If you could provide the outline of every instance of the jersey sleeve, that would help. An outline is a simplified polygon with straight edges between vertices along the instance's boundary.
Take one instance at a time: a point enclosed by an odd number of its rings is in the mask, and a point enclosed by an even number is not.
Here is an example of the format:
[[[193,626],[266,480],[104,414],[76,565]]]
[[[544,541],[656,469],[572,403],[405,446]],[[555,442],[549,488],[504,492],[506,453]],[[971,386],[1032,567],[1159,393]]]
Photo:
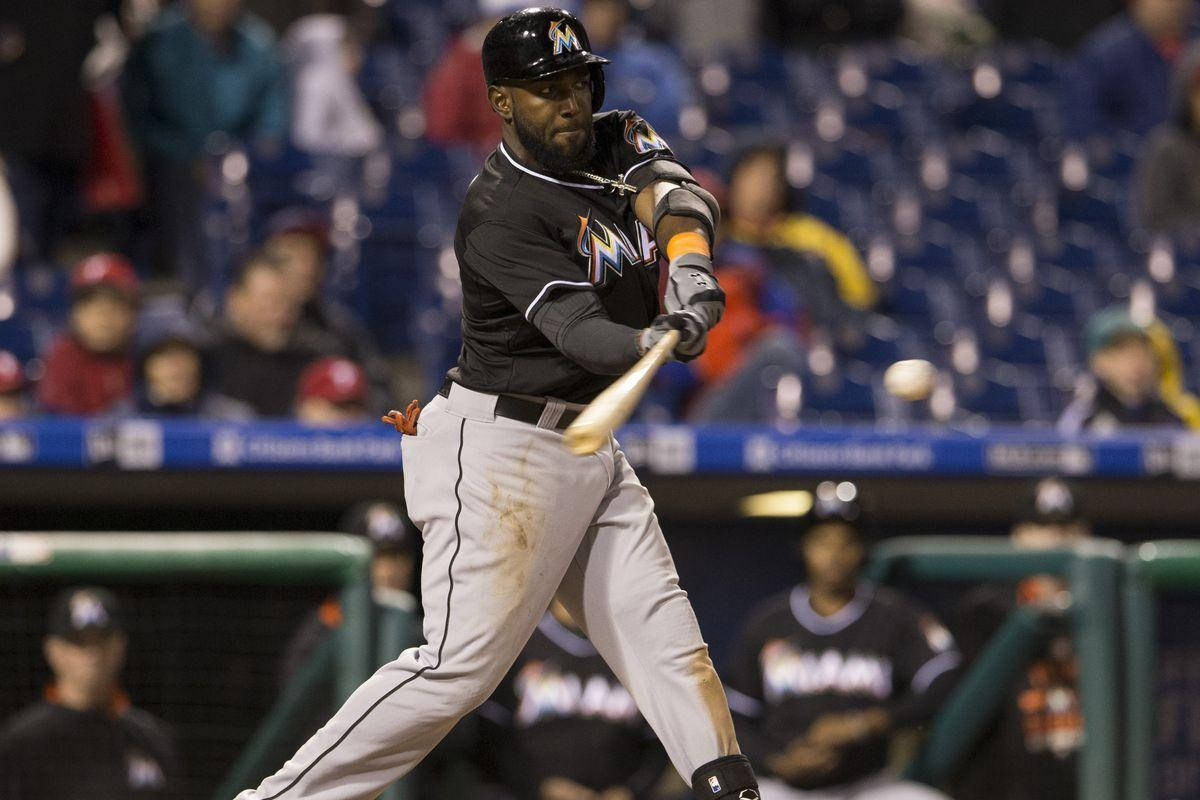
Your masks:
[[[664,159],[675,161],[676,157],[666,141],[652,126],[648,121],[631,111],[616,112],[610,123],[614,126],[609,135],[610,149],[609,156],[611,160],[613,173],[620,175],[621,180],[640,187],[637,173],[645,166],[654,161]]]
[[[899,725],[912,724],[929,718],[941,704],[952,687],[954,676],[961,659],[956,643],[949,631],[934,615],[921,607],[899,599],[894,607],[896,636],[893,660],[895,672],[895,694],[891,711],[894,722]]]
[[[487,222],[477,227],[467,236],[463,261],[479,278],[495,288],[528,320],[532,320],[535,310],[556,291],[571,290],[591,291],[593,287],[582,267],[573,262],[551,234],[533,227],[523,227],[507,222]]]

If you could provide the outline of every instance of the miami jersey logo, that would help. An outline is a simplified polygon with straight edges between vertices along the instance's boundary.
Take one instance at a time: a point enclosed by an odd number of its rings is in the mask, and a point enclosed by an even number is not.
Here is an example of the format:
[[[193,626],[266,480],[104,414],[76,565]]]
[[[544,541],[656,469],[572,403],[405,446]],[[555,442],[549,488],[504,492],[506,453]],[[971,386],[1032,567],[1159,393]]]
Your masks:
[[[637,224],[639,241],[636,247],[625,233],[618,228],[612,228],[594,219],[590,210],[587,214],[579,216],[580,226],[577,238],[577,253],[590,260],[589,279],[595,286],[603,283],[607,270],[611,270],[619,276],[623,274],[623,270],[626,265],[635,267],[657,263],[657,247],[648,229],[639,222]]]
[[[563,52],[578,51],[582,49],[581,42],[572,28],[563,20],[555,20],[550,23],[548,36],[553,43],[553,54],[558,55]]]
[[[644,154],[653,150],[664,150],[669,149],[665,141],[646,121],[638,118],[626,119],[624,135],[627,142],[633,146],[638,154]]]

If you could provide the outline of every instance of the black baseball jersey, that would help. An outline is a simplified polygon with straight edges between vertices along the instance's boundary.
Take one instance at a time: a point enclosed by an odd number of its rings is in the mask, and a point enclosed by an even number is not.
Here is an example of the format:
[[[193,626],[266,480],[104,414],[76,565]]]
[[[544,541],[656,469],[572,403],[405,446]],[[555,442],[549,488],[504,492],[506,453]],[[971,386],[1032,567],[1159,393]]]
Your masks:
[[[490,156],[469,189],[457,225],[455,244],[463,291],[462,350],[450,377],[473,390],[551,396],[574,402],[588,402],[613,379],[590,373],[561,353],[530,321],[538,307],[563,291],[594,291],[612,321],[638,329],[646,327],[659,312],[658,253],[652,233],[635,218],[632,192],[620,194],[584,176],[566,178],[548,175],[519,162],[503,143]],[[586,173],[624,181],[652,159],[674,159],[665,141],[645,122],[631,111],[610,111],[594,116],[596,154]]]
[[[924,720],[934,712],[949,682],[939,680],[958,665],[960,657],[950,633],[932,616],[895,591],[865,582],[858,585],[853,600],[837,613],[826,618],[813,610],[805,584],[768,600],[754,612],[742,632],[737,645],[729,695],[730,706],[739,723],[739,737],[755,757],[782,751],[793,740],[802,736],[819,716],[878,707],[887,708],[899,726]],[[887,738],[882,736],[844,749],[834,770],[797,788],[810,789],[845,783],[880,772],[886,765]]]
[[[1078,660],[1066,620],[1057,620],[1057,629],[1029,664],[959,772],[953,784],[953,796],[959,800],[1036,800],[1049,797],[1070,800],[1078,796],[1077,775],[1079,753],[1084,743],[1085,730],[1078,684]],[[956,626],[967,664],[975,660],[1017,604],[1025,599],[1022,585],[987,584],[972,591],[963,599]]]
[[[164,800],[180,794],[178,763],[174,741],[165,725],[144,711],[128,708],[119,711],[75,711],[48,701],[35,704],[11,719],[0,732],[0,797],[9,800]]]
[[[559,623],[548,612],[496,692],[480,713],[503,729],[497,755],[510,787],[522,796],[536,797],[536,788],[546,777],[564,777],[597,791],[616,786],[627,786],[639,798],[646,795],[666,766],[666,756],[632,698],[588,640]]]

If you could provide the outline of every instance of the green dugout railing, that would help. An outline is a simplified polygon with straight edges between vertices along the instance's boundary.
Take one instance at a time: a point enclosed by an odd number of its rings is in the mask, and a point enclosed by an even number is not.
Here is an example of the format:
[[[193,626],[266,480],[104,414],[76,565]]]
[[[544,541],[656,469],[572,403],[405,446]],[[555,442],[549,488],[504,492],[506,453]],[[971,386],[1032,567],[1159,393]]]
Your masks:
[[[1125,621],[1125,706],[1127,738],[1125,781],[1127,800],[1150,800],[1154,790],[1153,767],[1154,717],[1157,665],[1158,593],[1163,590],[1185,590],[1200,591],[1200,541],[1152,541],[1133,547],[1126,561],[1123,594]]]
[[[1112,540],[1085,540],[1071,547],[1048,550],[1018,550],[1008,539],[991,537],[903,537],[882,542],[873,552],[868,574],[878,581],[1015,581],[1034,574],[1054,574],[1068,579],[1072,602],[1064,609],[1018,608],[1012,613],[959,684],[936,720],[910,772],[933,783],[943,782],[972,747],[1038,643],[1048,617],[1061,613],[1069,617],[1080,661],[1080,690],[1087,740],[1079,761],[1079,796],[1094,800],[1120,800],[1121,785],[1117,767],[1120,763],[1119,590],[1125,548]]]
[[[337,635],[320,648],[281,696],[217,791],[219,800],[231,799],[253,775],[267,768],[260,761],[305,701],[304,689],[332,672],[339,703],[369,676],[374,661],[370,627],[371,599],[368,578],[370,547],[362,538],[338,534],[285,533],[6,533],[0,534],[0,580],[13,582],[39,579],[100,582],[111,581],[154,583],[174,579],[192,579],[215,583],[258,583],[276,585],[332,584],[341,587],[344,622]]]

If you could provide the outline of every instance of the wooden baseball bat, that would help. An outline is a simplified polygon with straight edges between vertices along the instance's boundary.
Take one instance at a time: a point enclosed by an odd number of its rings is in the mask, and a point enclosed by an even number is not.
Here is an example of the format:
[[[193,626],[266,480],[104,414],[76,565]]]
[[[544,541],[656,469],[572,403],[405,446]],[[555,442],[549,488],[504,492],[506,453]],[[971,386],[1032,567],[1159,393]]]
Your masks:
[[[574,453],[584,455],[594,453],[603,446],[614,429],[626,421],[641,398],[659,367],[668,360],[680,337],[679,330],[669,330],[636,364],[593,399],[564,433],[566,445]]]

